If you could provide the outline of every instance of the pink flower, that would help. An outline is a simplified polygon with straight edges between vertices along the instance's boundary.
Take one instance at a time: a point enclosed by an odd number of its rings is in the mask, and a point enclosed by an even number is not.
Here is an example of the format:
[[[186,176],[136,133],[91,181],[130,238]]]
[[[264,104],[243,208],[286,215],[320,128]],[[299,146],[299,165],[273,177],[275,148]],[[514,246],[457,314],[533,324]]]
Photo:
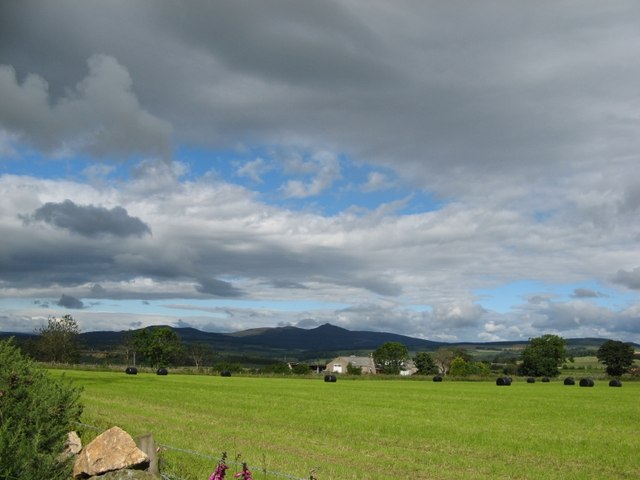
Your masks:
[[[209,480],[224,480],[226,474],[226,470],[229,468],[225,463],[221,461],[217,465],[216,469],[209,478]]]
[[[242,467],[242,471],[235,474],[235,478],[238,478],[242,480],[252,480],[251,473],[248,468],[246,463],[243,463]]]

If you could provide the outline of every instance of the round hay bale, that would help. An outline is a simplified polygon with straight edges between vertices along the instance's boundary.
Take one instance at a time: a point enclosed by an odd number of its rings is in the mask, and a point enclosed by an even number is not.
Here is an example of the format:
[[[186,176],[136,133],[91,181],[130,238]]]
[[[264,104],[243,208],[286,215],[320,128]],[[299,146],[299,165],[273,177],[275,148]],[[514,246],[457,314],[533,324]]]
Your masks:
[[[620,387],[622,386],[622,382],[618,379],[612,379],[611,381],[610,379],[609,386],[612,387]]]
[[[166,368],[158,368],[156,373],[159,375],[163,376],[168,375],[168,372]]]
[[[528,378],[527,379],[527,383],[535,383],[535,381],[536,381],[534,377],[530,377]]]
[[[225,371],[221,371],[221,373],[220,373],[222,377],[231,377],[231,372],[227,370],[223,370]]]
[[[129,375],[137,375],[138,371],[136,367],[128,367],[125,369],[125,373]]]
[[[442,382],[443,380],[442,376],[438,375],[435,375],[433,378],[433,382]]]
[[[573,377],[566,377],[564,381],[564,385],[575,385],[575,381]]]
[[[510,386],[512,381],[510,377],[498,377],[496,381],[496,385],[499,386]]]
[[[337,381],[337,377],[334,375],[325,375],[324,380],[326,382],[334,383]]]
[[[541,381],[544,383],[549,383],[550,381],[549,377],[545,377],[547,376],[543,377],[542,377]]]
[[[582,387],[593,387],[595,384],[592,378],[581,378],[579,382],[579,386]]]

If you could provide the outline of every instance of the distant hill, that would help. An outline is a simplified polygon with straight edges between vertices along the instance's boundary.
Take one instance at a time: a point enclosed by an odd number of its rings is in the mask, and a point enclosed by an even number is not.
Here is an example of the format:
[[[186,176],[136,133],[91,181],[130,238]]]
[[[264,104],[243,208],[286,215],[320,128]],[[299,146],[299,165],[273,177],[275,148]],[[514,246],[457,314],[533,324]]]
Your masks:
[[[385,342],[399,342],[405,345],[412,351],[433,351],[440,347],[460,347],[471,350],[517,350],[522,348],[529,342],[525,341],[473,342],[445,343],[416,338],[392,333],[364,331],[351,331],[328,323],[312,329],[304,329],[296,327],[271,327],[259,328],[230,333],[220,333],[206,332],[191,328],[173,328],[185,344],[205,343],[219,353],[224,353],[272,357],[290,354],[299,357],[327,357],[332,355],[374,350]],[[110,350],[122,344],[123,331],[93,331],[79,334],[84,347],[93,350]],[[566,339],[569,349],[596,349],[606,340],[594,338]],[[16,336],[20,341],[35,336],[32,334],[20,334],[0,333],[0,337]]]
[[[296,327],[279,327],[239,332],[229,334],[232,338],[241,339],[244,343],[282,349],[307,350],[353,350],[374,349],[386,342],[401,342],[410,349],[418,348],[427,349],[433,349],[443,345],[444,343],[421,339],[390,333],[362,331],[352,331],[326,323],[313,329],[303,329]]]

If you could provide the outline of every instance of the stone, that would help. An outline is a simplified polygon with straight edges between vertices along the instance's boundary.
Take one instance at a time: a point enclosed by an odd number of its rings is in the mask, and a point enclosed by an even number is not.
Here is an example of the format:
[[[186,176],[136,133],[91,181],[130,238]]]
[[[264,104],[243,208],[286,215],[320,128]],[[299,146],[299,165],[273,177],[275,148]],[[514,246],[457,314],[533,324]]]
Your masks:
[[[109,472],[103,475],[92,477],[91,476],[89,480],[93,479],[98,480],[157,480],[159,477],[148,472],[143,470],[123,469],[125,470],[121,470]]]
[[[113,427],[97,437],[81,451],[74,465],[73,474],[74,478],[88,478],[93,476],[102,475],[108,472],[124,469],[146,469],[149,464],[149,457],[137,447],[132,437],[119,427]]]
[[[68,432],[67,439],[63,452],[60,454],[59,459],[61,461],[65,461],[75,455],[79,454],[82,448],[82,443],[80,438],[75,431]]]

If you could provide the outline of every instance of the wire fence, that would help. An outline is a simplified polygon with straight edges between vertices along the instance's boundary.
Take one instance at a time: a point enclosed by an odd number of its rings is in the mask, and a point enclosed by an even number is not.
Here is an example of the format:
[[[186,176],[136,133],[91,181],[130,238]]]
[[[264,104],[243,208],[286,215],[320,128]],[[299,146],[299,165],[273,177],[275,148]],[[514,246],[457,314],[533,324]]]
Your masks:
[[[186,455],[209,461],[214,467],[220,461],[220,457],[216,457],[208,454],[161,443],[154,444],[160,449],[167,451],[177,452]],[[264,477],[288,479],[289,480],[307,480],[316,478],[313,471],[311,473],[309,477],[302,478],[298,476],[291,475],[281,472],[270,470],[256,466],[246,464],[249,470],[262,473]],[[164,480],[184,480],[183,478],[172,473],[160,472],[161,476]],[[95,426],[79,422],[76,422],[76,425],[101,433],[103,429]],[[242,467],[243,462],[235,460],[228,459],[224,461],[228,465],[233,465],[237,467]]]

